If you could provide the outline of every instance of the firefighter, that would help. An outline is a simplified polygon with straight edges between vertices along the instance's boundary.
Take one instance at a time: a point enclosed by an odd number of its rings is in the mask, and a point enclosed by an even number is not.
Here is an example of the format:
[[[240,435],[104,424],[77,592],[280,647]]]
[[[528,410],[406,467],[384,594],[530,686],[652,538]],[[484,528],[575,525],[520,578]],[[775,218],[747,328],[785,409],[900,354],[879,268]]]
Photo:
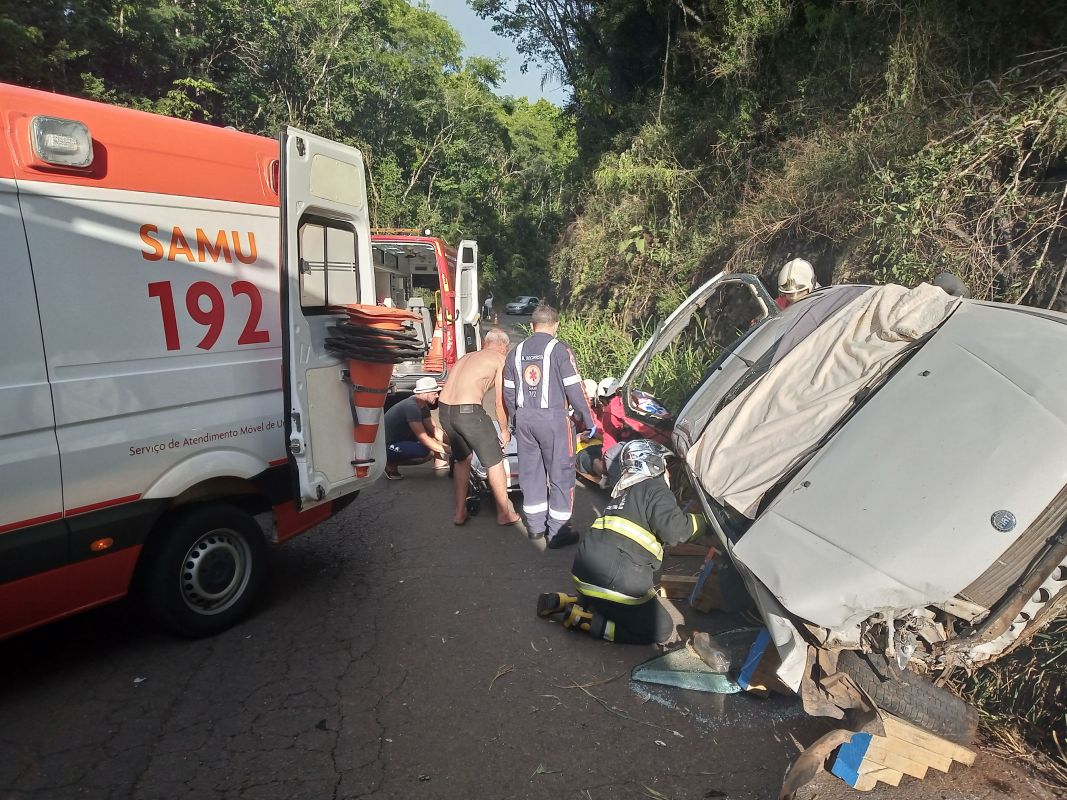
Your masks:
[[[612,492],[612,500],[582,539],[572,567],[572,576],[577,588],[576,596],[555,592],[540,595],[537,606],[538,615],[545,618],[562,612],[564,627],[589,633],[593,637],[615,642],[637,644],[666,643],[674,633],[674,621],[656,595],[652,574],[661,567],[664,546],[696,538],[707,532],[707,521],[702,515],[683,512],[678,506],[666,480],[667,460],[673,454],[663,445],[643,438],[625,443],[619,457],[622,475]]]
[[[794,258],[785,264],[781,269],[778,276],[778,297],[775,302],[782,310],[819,288],[813,267],[809,262],[801,258]]]
[[[581,429],[590,439],[596,433],[596,426],[570,346],[555,338],[559,322],[557,310],[543,304],[535,307],[531,318],[533,334],[514,348],[508,355],[503,372],[503,396],[506,412],[516,440],[520,484],[528,534],[531,539],[547,538],[547,546],[554,549],[577,543],[578,534],[568,523],[571,516],[575,481],[575,437],[568,414],[568,403],[573,408]]]

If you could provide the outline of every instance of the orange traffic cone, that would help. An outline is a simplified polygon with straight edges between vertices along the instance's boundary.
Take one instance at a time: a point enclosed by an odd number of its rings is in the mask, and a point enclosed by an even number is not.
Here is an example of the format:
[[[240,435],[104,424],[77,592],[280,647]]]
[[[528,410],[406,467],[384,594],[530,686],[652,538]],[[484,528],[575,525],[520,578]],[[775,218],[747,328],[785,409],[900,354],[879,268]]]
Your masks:
[[[394,364],[392,360],[374,361],[349,357],[349,374],[352,387],[352,404],[355,410],[356,424],[354,434],[355,451],[353,465],[356,477],[368,477],[370,465],[374,462],[373,452],[378,429],[382,420],[384,404],[392,374]],[[367,331],[403,331],[405,321],[418,318],[410,312],[384,307],[357,306],[346,307],[350,324]]]
[[[423,366],[424,371],[434,373],[439,373],[444,371],[443,338],[441,329],[438,325],[433,334],[429,350],[424,359]]]
[[[366,477],[369,473],[369,465],[373,463],[373,451],[379,425],[383,417],[383,409],[393,368],[392,364],[350,360],[350,373],[353,386],[352,396],[357,424],[354,431],[355,457],[353,462],[356,477]]]

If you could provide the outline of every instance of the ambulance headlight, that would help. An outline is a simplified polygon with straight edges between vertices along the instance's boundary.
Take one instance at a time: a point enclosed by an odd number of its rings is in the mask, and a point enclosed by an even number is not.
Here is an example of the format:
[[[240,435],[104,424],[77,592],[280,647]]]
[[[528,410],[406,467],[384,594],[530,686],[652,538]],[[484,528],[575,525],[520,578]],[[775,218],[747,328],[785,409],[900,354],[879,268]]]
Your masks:
[[[87,126],[77,121],[45,116],[37,116],[32,119],[30,130],[31,141],[35,155],[43,162],[57,166],[81,168],[89,167],[93,160],[92,140]]]

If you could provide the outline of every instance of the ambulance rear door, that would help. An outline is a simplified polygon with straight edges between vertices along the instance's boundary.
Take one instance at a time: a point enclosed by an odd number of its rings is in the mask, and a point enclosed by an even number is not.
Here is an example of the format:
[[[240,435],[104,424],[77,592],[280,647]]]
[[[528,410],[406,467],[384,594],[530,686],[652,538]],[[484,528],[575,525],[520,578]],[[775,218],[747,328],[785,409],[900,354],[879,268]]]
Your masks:
[[[281,303],[283,318],[283,374],[286,434],[291,464],[295,471],[297,507],[307,509],[369,485],[383,473],[385,453],[383,431],[379,429],[368,477],[355,477],[354,423],[345,361],[327,351],[325,342],[331,327],[346,318],[335,310],[339,306],[357,304],[375,305],[374,281],[363,157],[359,150],[289,127],[280,135]]]
[[[456,320],[457,356],[479,349],[481,340],[478,322],[480,313],[478,286],[478,246],[475,240],[463,240],[459,243],[456,267],[456,295],[457,299]]]

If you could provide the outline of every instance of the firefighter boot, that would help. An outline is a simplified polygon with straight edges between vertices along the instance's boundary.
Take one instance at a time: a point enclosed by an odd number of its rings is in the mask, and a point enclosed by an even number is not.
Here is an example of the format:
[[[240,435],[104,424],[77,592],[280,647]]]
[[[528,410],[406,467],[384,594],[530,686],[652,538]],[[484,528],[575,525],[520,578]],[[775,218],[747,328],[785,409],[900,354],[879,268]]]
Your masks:
[[[565,628],[589,632],[593,616],[593,612],[585,610],[576,602],[570,605],[564,617],[563,624]]]
[[[555,592],[541,594],[538,599],[537,608],[538,617],[548,617],[557,613],[566,612],[569,606],[577,602],[577,597],[567,595],[561,592]]]

